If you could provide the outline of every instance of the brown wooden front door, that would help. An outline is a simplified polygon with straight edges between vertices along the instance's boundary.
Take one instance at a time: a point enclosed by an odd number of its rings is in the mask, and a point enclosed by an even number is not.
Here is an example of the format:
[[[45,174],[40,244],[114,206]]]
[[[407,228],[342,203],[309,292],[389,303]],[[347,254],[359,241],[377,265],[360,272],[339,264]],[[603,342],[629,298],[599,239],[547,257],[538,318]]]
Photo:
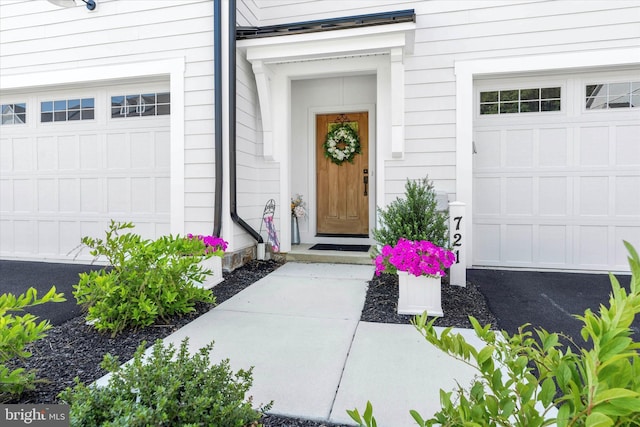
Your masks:
[[[369,192],[368,175],[368,112],[341,114],[324,114],[316,116],[316,161],[317,195],[317,235],[346,235],[368,237],[369,229],[369,207],[368,196]],[[328,133],[342,123],[347,123],[358,132],[362,153],[353,155],[353,163],[344,160],[339,166],[325,156],[324,144]]]

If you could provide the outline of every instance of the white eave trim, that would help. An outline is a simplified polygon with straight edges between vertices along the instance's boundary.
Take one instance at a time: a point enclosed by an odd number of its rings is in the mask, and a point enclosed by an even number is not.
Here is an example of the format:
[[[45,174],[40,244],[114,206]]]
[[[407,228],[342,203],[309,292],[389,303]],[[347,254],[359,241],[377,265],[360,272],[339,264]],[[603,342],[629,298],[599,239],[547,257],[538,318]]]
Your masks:
[[[273,133],[276,126],[275,117],[272,113],[274,106],[272,83],[272,78],[277,72],[277,64],[325,59],[355,57],[380,54],[388,55],[390,72],[384,75],[389,79],[388,85],[391,115],[391,154],[394,159],[401,159],[404,155],[404,55],[413,52],[414,38],[416,25],[412,22],[350,29],[243,40],[237,42],[237,49],[246,55],[247,59],[252,65],[256,81],[263,126],[263,154],[266,160],[275,160],[275,149],[273,141]],[[324,69],[318,68],[316,75],[331,74],[331,68]]]
[[[387,53],[393,48],[403,48],[405,53],[413,53],[416,23],[407,22],[403,23],[330,31],[242,40],[237,42],[237,48],[246,53],[247,58],[251,63],[255,60],[261,60],[266,63],[297,61],[340,56],[347,56],[378,53]]]

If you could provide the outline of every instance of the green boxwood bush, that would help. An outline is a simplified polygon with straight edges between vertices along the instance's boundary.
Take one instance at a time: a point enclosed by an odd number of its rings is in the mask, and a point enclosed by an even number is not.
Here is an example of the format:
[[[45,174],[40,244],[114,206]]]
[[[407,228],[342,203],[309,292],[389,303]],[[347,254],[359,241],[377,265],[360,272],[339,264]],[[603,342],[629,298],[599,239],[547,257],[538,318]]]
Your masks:
[[[392,202],[384,209],[378,207],[379,227],[372,230],[372,237],[382,246],[387,245],[394,246],[400,238],[416,241],[425,240],[432,242],[438,246],[449,248],[447,223],[448,217],[446,212],[438,211],[436,193],[432,182],[426,177],[420,180],[406,180],[404,198],[398,198]]]
[[[253,409],[251,398],[244,398],[252,384],[252,369],[232,373],[228,359],[212,365],[210,361],[210,353],[213,347],[213,342],[190,357],[188,346],[188,339],[184,339],[177,354],[173,344],[165,347],[159,339],[152,348],[149,355],[145,357],[145,343],[139,346],[131,363],[120,365],[118,358],[107,354],[100,365],[111,373],[108,385],[103,387],[82,385],[77,378],[75,388],[68,388],[59,395],[60,399],[70,405],[70,425],[76,427],[155,426],[204,426],[233,427],[254,426],[265,411],[270,409],[272,403]]]
[[[34,388],[35,376],[34,371],[27,371],[22,368],[10,369],[4,363],[14,358],[28,358],[32,354],[25,349],[27,344],[46,337],[45,332],[51,328],[49,321],[45,320],[36,323],[37,317],[28,313],[18,317],[10,312],[21,311],[25,308],[49,302],[59,302],[66,301],[62,293],[56,293],[56,288],[52,287],[42,298],[38,298],[36,289],[30,287],[26,293],[16,296],[10,293],[0,295],[0,403],[7,401],[13,396],[21,394],[25,390]]]
[[[88,311],[87,318],[100,331],[111,331],[113,335],[128,327],[143,327],[151,325],[158,319],[166,320],[172,316],[184,314],[193,311],[196,302],[214,303],[215,299],[210,290],[206,290],[194,285],[202,282],[210,271],[203,269],[198,263],[205,257],[216,256],[212,252],[207,252],[205,244],[201,239],[176,236],[164,236],[156,240],[145,240],[136,234],[119,232],[135,227],[130,223],[118,223],[111,221],[105,240],[86,237],[82,239],[83,244],[91,248],[90,252],[94,257],[104,256],[110,264],[109,268],[80,274],[79,284],[75,285],[73,294],[78,303]]]

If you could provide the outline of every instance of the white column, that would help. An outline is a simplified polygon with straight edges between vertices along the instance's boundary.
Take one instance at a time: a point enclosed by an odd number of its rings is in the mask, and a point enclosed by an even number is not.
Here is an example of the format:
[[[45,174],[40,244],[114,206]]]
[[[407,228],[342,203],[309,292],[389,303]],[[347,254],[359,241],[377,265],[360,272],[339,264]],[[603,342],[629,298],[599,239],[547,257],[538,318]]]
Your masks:
[[[391,93],[391,124],[392,140],[391,145],[392,157],[400,159],[404,157],[404,104],[405,100],[404,91],[405,82],[404,75],[403,52],[403,48],[393,48],[390,53],[391,69],[391,83],[390,87]]]
[[[456,262],[450,267],[450,284],[453,285],[466,287],[466,215],[465,217],[466,205],[462,202],[454,201],[449,204],[449,223],[450,243],[452,251],[456,254]]]

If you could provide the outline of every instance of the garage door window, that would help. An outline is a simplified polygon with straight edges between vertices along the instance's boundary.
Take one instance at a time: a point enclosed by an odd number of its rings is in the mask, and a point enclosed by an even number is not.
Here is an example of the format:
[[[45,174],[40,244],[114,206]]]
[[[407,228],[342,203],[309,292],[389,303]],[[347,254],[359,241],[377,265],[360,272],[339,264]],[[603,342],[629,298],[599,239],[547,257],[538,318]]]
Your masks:
[[[480,115],[506,114],[561,111],[561,87],[548,87],[546,88],[533,88],[502,90],[488,91],[480,93]]]
[[[586,101],[585,106],[587,110],[598,110],[620,108],[636,108],[640,107],[640,82],[622,82],[620,83],[603,83],[586,85]]]
[[[18,124],[26,124],[26,103],[17,103],[15,104],[1,104],[1,125]]]
[[[94,98],[85,98],[83,99],[76,99],[47,101],[41,102],[41,123],[51,122],[73,121],[84,120],[93,120],[95,115],[95,105]]]
[[[167,115],[170,114],[170,93],[152,93],[150,94],[142,94],[111,96],[111,118],[118,118]]]

